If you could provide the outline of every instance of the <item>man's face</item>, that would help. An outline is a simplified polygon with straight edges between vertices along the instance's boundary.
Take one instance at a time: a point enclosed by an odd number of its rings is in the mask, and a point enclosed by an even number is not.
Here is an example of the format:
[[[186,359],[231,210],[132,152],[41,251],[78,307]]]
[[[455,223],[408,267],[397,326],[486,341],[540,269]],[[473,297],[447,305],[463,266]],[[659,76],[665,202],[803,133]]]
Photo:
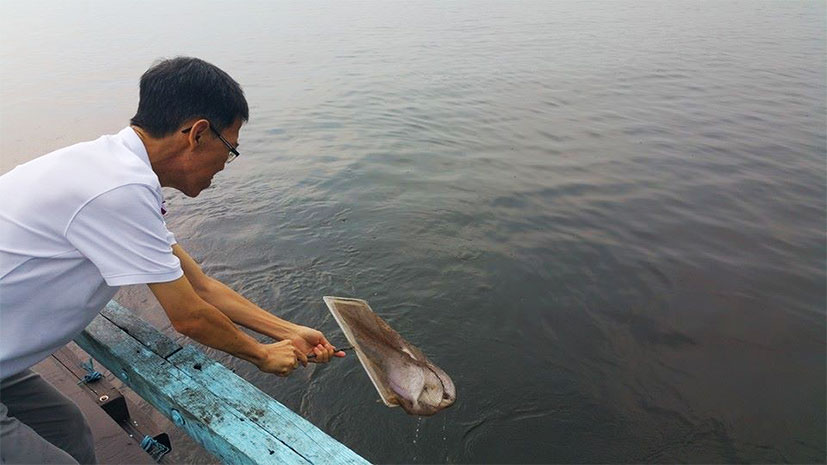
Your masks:
[[[229,153],[228,147],[210,130],[205,130],[197,148],[192,154],[191,165],[192,166],[186,188],[183,192],[190,197],[195,197],[210,185],[214,176],[220,171],[224,169]],[[221,135],[234,147],[238,147],[239,132],[242,124],[242,120],[237,120],[234,124],[221,131]]]

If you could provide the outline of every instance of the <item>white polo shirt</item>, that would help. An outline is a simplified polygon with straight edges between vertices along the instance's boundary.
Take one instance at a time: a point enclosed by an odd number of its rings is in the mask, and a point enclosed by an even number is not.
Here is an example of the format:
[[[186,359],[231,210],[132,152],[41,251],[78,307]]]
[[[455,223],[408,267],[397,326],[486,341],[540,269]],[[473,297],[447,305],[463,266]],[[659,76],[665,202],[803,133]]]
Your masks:
[[[127,127],[118,133],[58,150],[19,166],[0,177],[0,379],[13,375],[39,362],[79,334],[123,285],[172,281],[183,275],[180,263],[170,250],[176,239],[166,228],[161,211],[163,198],[159,180],[152,170],[145,147],[133,129]]]

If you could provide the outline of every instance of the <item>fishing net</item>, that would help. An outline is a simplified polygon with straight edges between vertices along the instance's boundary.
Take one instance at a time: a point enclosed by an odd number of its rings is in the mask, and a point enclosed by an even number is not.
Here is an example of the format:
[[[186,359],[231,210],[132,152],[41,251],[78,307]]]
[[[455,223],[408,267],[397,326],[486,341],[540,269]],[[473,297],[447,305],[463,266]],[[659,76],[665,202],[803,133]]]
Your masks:
[[[455,389],[452,381],[446,373],[430,361],[421,351],[403,338],[383,320],[375,314],[366,301],[359,299],[325,296],[324,300],[349,342],[353,346],[358,358],[383,401],[389,407],[402,406],[407,413],[417,415],[430,415],[453,404],[455,397]]]

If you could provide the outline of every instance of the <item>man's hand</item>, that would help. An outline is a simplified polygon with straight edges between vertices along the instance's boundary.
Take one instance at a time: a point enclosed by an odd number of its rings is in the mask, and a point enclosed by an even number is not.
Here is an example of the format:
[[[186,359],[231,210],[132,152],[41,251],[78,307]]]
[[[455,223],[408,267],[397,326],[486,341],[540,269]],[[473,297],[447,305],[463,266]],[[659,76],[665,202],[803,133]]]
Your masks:
[[[263,345],[264,349],[264,354],[261,360],[256,363],[257,367],[263,372],[272,373],[282,377],[288,376],[294,369],[298,367],[299,361],[306,365],[307,360],[306,355],[299,351],[290,340],[284,340],[277,343]]]
[[[300,325],[296,325],[292,332],[293,333],[288,339],[299,352],[306,356],[304,358],[298,357],[304,367],[308,361],[306,355],[315,354],[315,358],[310,360],[315,363],[328,363],[333,356],[338,357],[344,357],[345,353],[341,351],[336,352],[334,348],[320,331]]]
[[[262,371],[283,376],[289,375],[300,363],[306,367],[310,354],[314,363],[326,363],[333,357],[345,357],[344,352],[337,352],[320,331],[283,320],[255,305],[222,283],[205,275],[198,265],[179,244],[174,244],[171,249],[180,261],[185,276],[169,283],[154,283],[148,285],[158,299],[176,330],[206,345],[223,351],[253,363]],[[281,342],[273,344],[262,344],[237,328],[237,324]]]
[[[192,285],[199,297],[215,307],[235,323],[276,340],[289,340],[302,354],[296,358],[306,366],[307,355],[315,354],[314,362],[328,362],[332,356],[344,357],[344,352],[333,353],[335,350],[319,331],[283,320],[255,305],[222,283],[204,274],[200,267],[179,244],[175,244],[172,249],[174,254],[179,258],[185,277]]]

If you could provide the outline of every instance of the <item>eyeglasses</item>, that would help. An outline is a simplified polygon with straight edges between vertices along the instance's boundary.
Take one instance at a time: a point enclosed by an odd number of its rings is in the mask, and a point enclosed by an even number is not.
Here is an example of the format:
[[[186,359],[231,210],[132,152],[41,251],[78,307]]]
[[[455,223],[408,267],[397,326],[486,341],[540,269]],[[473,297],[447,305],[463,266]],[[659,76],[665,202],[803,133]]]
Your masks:
[[[214,127],[210,125],[210,129],[225,145],[229,151],[227,159],[225,165],[230,163],[237,158],[240,154],[235,147],[226,140]],[[191,131],[192,127],[182,130],[182,133],[187,133]]]

